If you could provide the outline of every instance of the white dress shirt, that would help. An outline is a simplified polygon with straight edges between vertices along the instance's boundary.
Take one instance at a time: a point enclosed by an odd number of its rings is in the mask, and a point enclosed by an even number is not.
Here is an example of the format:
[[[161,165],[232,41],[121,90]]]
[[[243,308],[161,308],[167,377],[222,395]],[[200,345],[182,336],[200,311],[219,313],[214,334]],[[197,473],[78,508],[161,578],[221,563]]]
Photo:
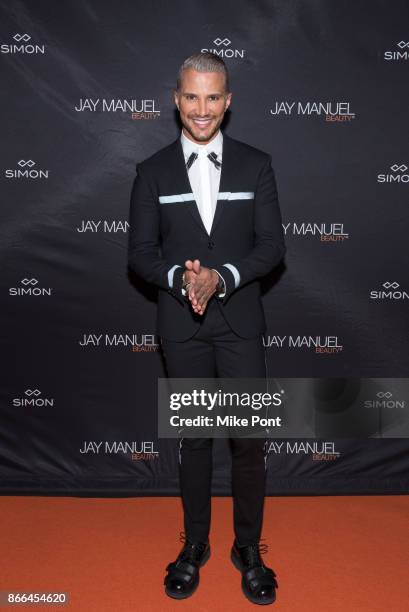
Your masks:
[[[186,164],[190,156],[193,152],[198,153],[199,157],[193,162],[188,171],[189,179],[193,194],[196,200],[202,220],[209,235],[216,207],[220,181],[221,170],[216,168],[213,162],[206,157],[209,153],[214,152],[217,156],[217,160],[221,162],[222,158],[223,137],[220,128],[215,137],[207,144],[198,144],[189,139],[182,130],[181,137],[181,141]],[[206,187],[208,183],[205,178],[210,178],[210,194],[207,193]],[[204,176],[207,171],[208,177]]]
[[[197,203],[202,220],[209,235],[210,235],[211,228],[216,208],[219,190],[221,170],[217,168],[213,162],[207,158],[208,154],[214,152],[217,156],[217,161],[222,162],[223,137],[220,128],[215,137],[208,144],[199,144],[189,139],[182,130],[181,135],[181,142],[186,163],[193,152],[197,153],[199,157],[193,162],[188,171],[188,176],[193,195]],[[219,272],[216,270],[223,283],[223,291],[217,294],[219,298],[225,296],[225,281]],[[184,296],[186,294],[185,290],[181,289]]]

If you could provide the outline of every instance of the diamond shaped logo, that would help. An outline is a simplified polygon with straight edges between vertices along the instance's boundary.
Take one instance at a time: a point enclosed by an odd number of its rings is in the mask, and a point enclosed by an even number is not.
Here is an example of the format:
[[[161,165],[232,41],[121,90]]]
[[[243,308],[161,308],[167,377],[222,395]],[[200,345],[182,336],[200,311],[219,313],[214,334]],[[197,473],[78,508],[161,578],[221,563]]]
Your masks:
[[[229,38],[224,38],[222,39],[218,37],[213,42],[218,46],[222,45],[227,46],[228,46],[231,44],[231,40],[227,39]]]
[[[383,286],[386,289],[392,288],[393,289],[397,289],[400,285],[396,282],[391,282],[393,283],[386,281],[388,282],[383,283],[382,287]]]
[[[395,172],[399,171],[404,172],[409,168],[404,164],[402,164],[400,165],[395,164],[391,166],[391,169]]]
[[[35,164],[36,163],[32,160],[28,160],[26,161],[24,160],[20,160],[18,163],[19,166],[22,167],[29,166],[30,168],[34,166]]]
[[[27,42],[31,39],[31,38],[32,37],[27,34],[23,34],[23,35],[16,33],[12,38],[18,42],[22,41]]]
[[[397,46],[401,48],[402,49],[406,47],[409,47],[409,42],[401,41],[398,44],[397,42]]]
[[[37,389],[31,390],[32,389],[27,389],[25,392],[26,395],[29,396],[33,396],[31,395],[37,396],[41,394],[41,391]]]
[[[24,285],[30,285],[28,284],[35,286],[37,283],[38,285],[38,280],[34,278],[28,279],[29,278],[25,278],[20,282]]]

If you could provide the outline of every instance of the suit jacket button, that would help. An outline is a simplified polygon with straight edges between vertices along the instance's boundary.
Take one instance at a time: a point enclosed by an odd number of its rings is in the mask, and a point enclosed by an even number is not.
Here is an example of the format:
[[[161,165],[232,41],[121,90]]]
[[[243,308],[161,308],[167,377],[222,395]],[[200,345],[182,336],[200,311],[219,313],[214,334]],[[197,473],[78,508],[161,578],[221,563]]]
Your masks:
[[[209,241],[208,244],[208,248],[210,249],[214,248],[215,244],[213,241]]]

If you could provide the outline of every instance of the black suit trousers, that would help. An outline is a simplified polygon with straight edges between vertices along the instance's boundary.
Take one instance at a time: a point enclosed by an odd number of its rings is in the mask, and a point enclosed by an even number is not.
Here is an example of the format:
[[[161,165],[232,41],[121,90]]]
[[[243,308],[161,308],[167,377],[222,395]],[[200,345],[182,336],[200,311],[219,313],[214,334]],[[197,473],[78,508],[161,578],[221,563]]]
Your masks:
[[[250,339],[242,339],[232,331],[224,317],[221,303],[213,296],[208,304],[199,329],[193,337],[184,341],[176,341],[160,338],[168,376],[172,378],[267,378],[265,351],[262,340],[262,334]],[[267,462],[265,438],[229,438],[232,455],[232,474],[233,516],[234,532],[239,545],[247,545],[259,542],[262,528]],[[187,538],[192,541],[207,541],[210,529],[211,505],[212,451],[214,438],[180,438],[178,442],[179,450],[179,475],[184,514],[184,527]]]

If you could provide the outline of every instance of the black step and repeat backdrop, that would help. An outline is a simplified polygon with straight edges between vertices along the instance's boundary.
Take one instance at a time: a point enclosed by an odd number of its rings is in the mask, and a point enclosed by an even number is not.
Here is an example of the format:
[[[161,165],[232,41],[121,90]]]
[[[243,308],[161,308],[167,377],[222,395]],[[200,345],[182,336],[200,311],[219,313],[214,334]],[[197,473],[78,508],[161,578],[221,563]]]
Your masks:
[[[230,70],[233,100],[224,128],[231,136],[271,153],[276,173],[288,252],[279,282],[265,281],[263,299],[269,325],[265,337],[269,374],[280,386],[283,378],[304,377],[306,401],[327,401],[355,426],[353,437],[339,437],[328,427],[322,439],[269,441],[267,494],[401,493],[408,490],[409,446],[404,418],[407,413],[409,268],[408,232],[409,202],[408,102],[409,10],[408,0],[384,1],[269,0],[200,1],[76,0],[0,1],[1,133],[1,286],[2,332],[0,465],[2,493],[157,495],[178,494],[178,458],[176,441],[157,438],[157,378],[165,376],[155,328],[156,293],[140,283],[127,271],[128,210],[135,165],[177,137],[179,129],[172,96],[177,70],[186,56],[207,49],[224,58]],[[229,453],[225,441],[216,440],[214,458],[214,494],[230,494]]]

